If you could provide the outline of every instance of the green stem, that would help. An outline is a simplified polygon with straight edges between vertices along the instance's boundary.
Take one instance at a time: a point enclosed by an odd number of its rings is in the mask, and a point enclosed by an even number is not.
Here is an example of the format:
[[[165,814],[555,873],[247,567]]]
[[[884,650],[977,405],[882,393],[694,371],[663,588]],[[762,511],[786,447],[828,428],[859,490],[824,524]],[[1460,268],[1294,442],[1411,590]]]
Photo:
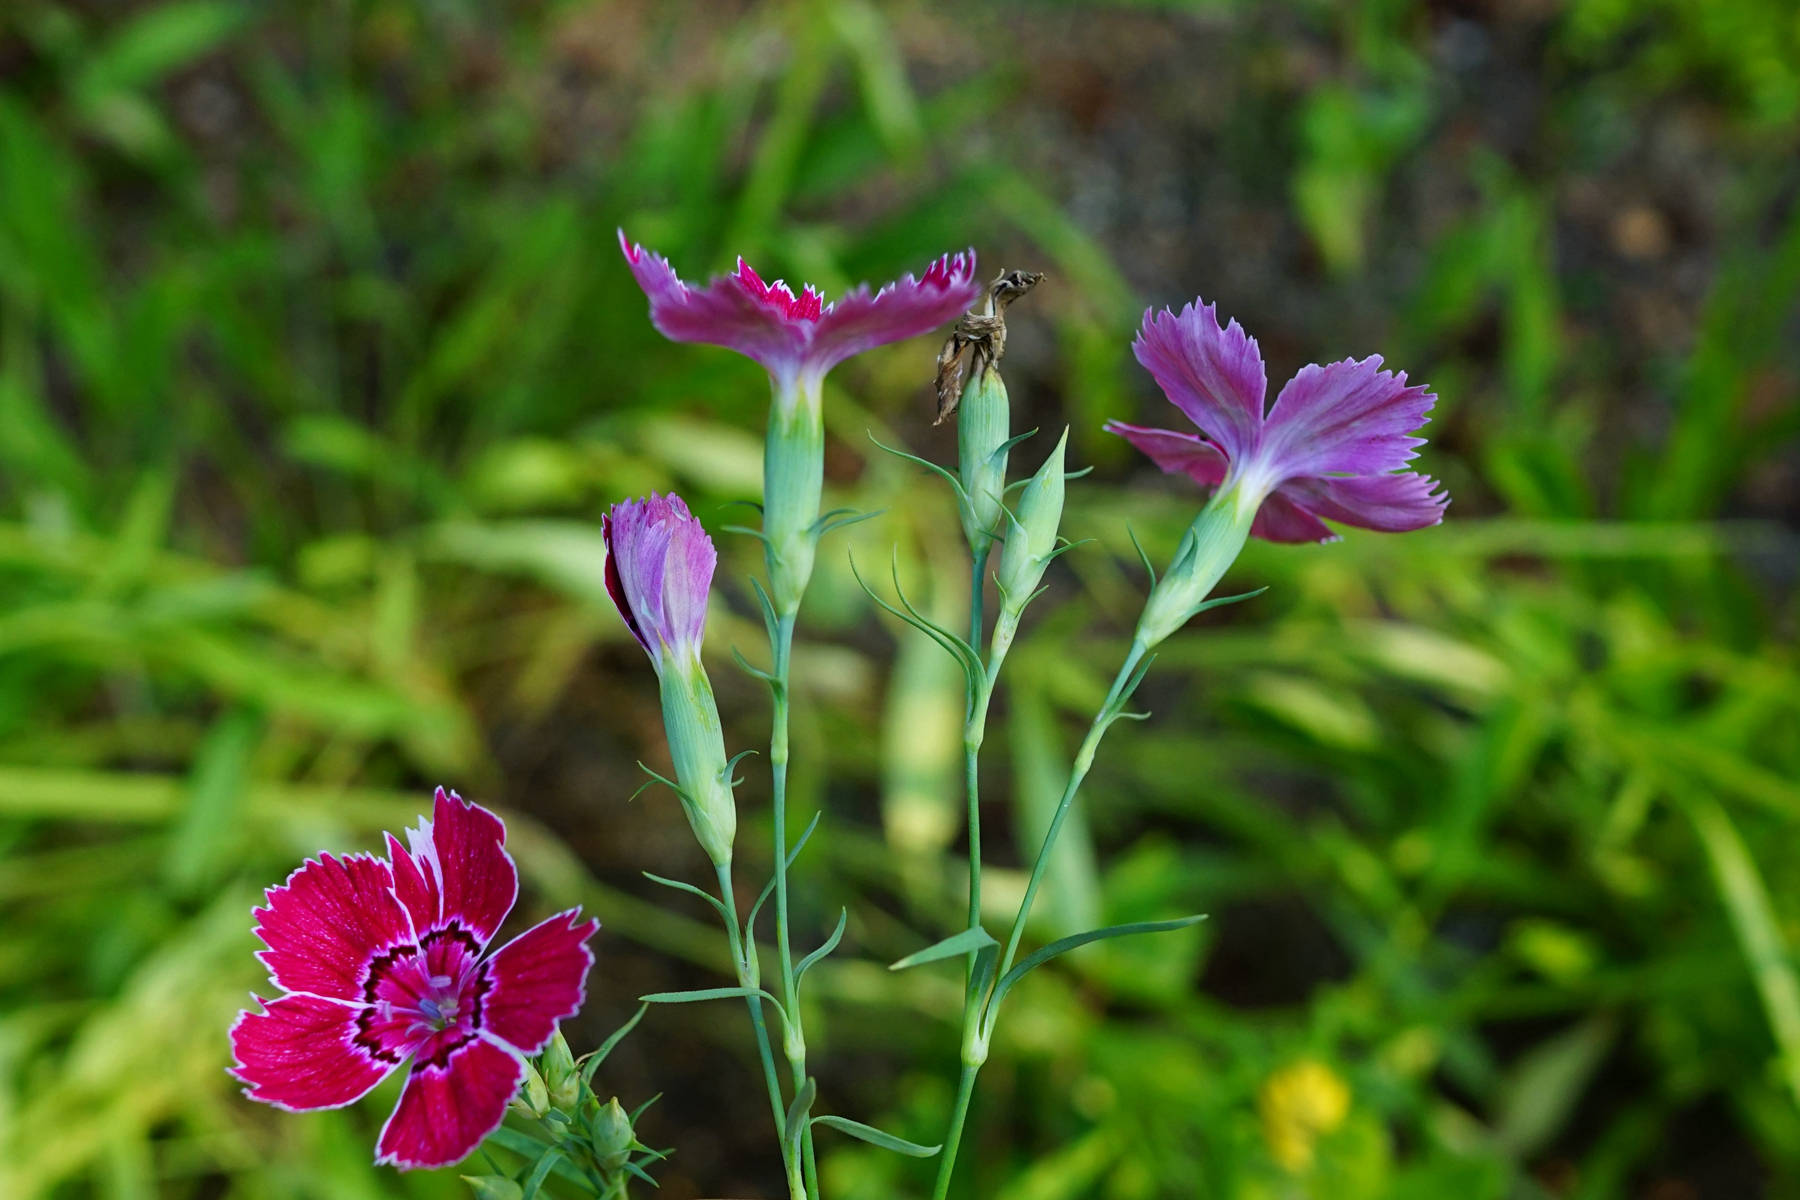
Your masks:
[[[1005,950],[998,968],[997,977],[1003,977],[1013,964],[1032,907],[1061,828],[1082,783],[1091,766],[1099,744],[1114,718],[1116,707],[1128,699],[1126,691],[1148,647],[1142,640],[1134,640],[1124,662],[1114,680],[1104,702],[1092,721],[1073,762],[1068,780],[1033,866],[1024,896],[1010,932]],[[987,1025],[991,1034],[993,1014],[988,1014]]]
[[[783,1134],[785,1126],[785,1105],[762,1010],[762,998],[753,995],[745,998],[753,1027],[778,1141],[781,1147],[784,1167],[789,1166],[787,1148]],[[737,908],[728,863],[716,867],[725,909],[730,918],[726,922],[731,955],[740,985],[746,987],[757,987],[755,975],[751,972],[736,921]]]
[[[978,779],[978,760],[987,707],[985,697],[972,690],[967,704],[965,734],[965,772],[969,876],[968,891],[968,928],[979,926],[981,903],[981,838]],[[973,555],[970,596],[970,646],[979,650],[982,643],[984,578],[990,550],[984,549]],[[997,661],[989,668],[985,692],[990,695],[998,667]],[[975,954],[968,957],[968,973],[972,984],[975,968]]]
[[[946,1200],[950,1187],[960,1140],[963,1132],[976,1078],[980,1068],[979,1064],[965,1063],[962,1068],[950,1125],[943,1148],[939,1156],[939,1169],[933,1191],[933,1200]]]
[[[770,747],[775,886],[776,935],[783,1004],[789,1016],[783,1039],[784,1055],[788,1063],[792,1085],[797,1093],[807,1076],[803,1021],[794,971],[789,916],[787,867],[789,852],[787,832],[787,788],[789,752],[791,654],[797,613],[791,609],[778,615],[771,646],[771,670],[772,722]],[[814,1156],[810,1123],[802,1132],[802,1157],[807,1162]],[[790,1166],[790,1186],[798,1179],[799,1163]],[[802,1197],[810,1185],[812,1196],[817,1197],[816,1183],[802,1183]]]

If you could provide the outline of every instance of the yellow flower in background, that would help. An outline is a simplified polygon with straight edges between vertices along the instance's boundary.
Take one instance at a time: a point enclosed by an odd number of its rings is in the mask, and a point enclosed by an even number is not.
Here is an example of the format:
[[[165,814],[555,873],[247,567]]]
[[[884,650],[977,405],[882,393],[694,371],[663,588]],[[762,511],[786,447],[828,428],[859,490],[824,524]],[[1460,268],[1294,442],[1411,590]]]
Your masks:
[[[1310,1058],[1293,1063],[1272,1074],[1259,1090],[1258,1105],[1264,1136],[1274,1160],[1295,1174],[1309,1169],[1313,1164],[1317,1139],[1341,1126],[1350,1111],[1351,1097],[1347,1084],[1325,1064]]]

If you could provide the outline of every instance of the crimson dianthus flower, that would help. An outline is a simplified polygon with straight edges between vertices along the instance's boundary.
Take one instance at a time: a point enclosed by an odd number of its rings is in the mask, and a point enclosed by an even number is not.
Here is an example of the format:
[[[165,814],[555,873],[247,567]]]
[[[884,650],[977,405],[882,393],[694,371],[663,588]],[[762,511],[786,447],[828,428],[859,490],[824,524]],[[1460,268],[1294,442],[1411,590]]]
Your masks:
[[[360,1099],[408,1059],[411,1067],[398,1103],[379,1136],[377,1161],[405,1168],[445,1166],[463,1159],[499,1124],[526,1071],[525,1058],[544,1049],[560,1021],[579,1011],[593,954],[585,944],[599,926],[572,908],[540,923],[488,955],[488,946],[516,899],[519,884],[500,817],[439,788],[432,818],[407,831],[407,845],[387,834],[388,860],[368,854],[311,858],[253,910],[272,984],[286,993],[240,1014],[231,1031],[235,1074],[250,1098],[292,1111],[338,1108]]]

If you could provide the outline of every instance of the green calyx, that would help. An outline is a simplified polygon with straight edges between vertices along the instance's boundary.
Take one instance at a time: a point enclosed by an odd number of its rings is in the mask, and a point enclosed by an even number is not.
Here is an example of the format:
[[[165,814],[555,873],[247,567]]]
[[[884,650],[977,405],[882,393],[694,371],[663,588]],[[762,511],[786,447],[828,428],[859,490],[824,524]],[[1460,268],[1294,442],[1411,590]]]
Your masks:
[[[796,613],[812,572],[817,540],[823,481],[824,440],[820,378],[802,378],[789,382],[776,381],[764,450],[763,535],[771,598],[779,614]]]
[[[1210,593],[1244,548],[1262,496],[1240,482],[1217,491],[1181,538],[1172,564],[1151,590],[1138,624],[1135,640],[1147,648],[1155,647],[1207,606]]]
[[[683,809],[702,847],[716,866],[729,865],[737,823],[729,765],[725,754],[721,723],[708,677],[698,658],[666,654],[659,667],[664,724]]]
[[[979,557],[987,553],[998,536],[1004,511],[1003,503],[1010,438],[1010,406],[1006,387],[996,366],[984,360],[965,386],[958,409],[959,478],[962,488],[960,515],[964,533],[973,554]]]

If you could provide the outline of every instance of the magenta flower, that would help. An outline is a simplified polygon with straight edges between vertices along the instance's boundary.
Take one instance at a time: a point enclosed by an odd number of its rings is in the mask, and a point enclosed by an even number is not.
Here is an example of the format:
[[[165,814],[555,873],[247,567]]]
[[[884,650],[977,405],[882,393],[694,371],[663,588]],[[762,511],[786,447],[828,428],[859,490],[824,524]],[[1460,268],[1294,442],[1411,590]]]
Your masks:
[[[777,382],[778,391],[802,376],[817,381],[842,361],[869,349],[921,335],[963,314],[980,294],[973,251],[940,257],[918,279],[909,274],[873,292],[864,283],[828,305],[812,285],[804,285],[798,295],[782,280],[768,285],[741,257],[734,274],[716,277],[702,288],[682,282],[666,259],[629,241],[620,229],[619,243],[634,275],[648,297],[653,325],[669,340],[724,346],[756,360]]]
[[[241,1014],[231,1030],[235,1074],[248,1097],[292,1111],[339,1108],[361,1098],[404,1062],[412,1063],[396,1108],[381,1131],[376,1162],[406,1168],[443,1166],[461,1160],[498,1126],[526,1071],[525,1059],[547,1045],[560,1021],[579,1011],[593,955],[585,944],[599,926],[570,909],[529,929],[490,955],[486,949],[517,897],[517,871],[504,846],[505,826],[492,812],[438,789],[432,818],[407,831],[408,847],[387,834],[388,859],[365,854],[309,859],[255,911],[256,932],[268,948],[257,953],[282,995]]]
[[[1379,356],[1304,367],[1285,385],[1265,414],[1266,378],[1257,345],[1234,320],[1221,329],[1214,306],[1195,302],[1180,312],[1147,313],[1133,350],[1170,399],[1206,436],[1108,421],[1106,430],[1122,435],[1166,472],[1184,474],[1224,495],[1241,486],[1243,506],[1257,505],[1250,533],[1275,542],[1327,542],[1338,537],[1320,518],[1378,531],[1407,531],[1440,523],[1448,498],[1431,478],[1403,468],[1425,439],[1409,435],[1425,423],[1437,397],[1423,386],[1407,386],[1405,375],[1381,370]]]
[[[661,670],[664,655],[697,659],[704,633],[710,585],[718,557],[707,532],[678,495],[658,496],[653,493],[646,499],[621,501],[601,521],[608,556],[605,571],[606,586],[628,628]]]

